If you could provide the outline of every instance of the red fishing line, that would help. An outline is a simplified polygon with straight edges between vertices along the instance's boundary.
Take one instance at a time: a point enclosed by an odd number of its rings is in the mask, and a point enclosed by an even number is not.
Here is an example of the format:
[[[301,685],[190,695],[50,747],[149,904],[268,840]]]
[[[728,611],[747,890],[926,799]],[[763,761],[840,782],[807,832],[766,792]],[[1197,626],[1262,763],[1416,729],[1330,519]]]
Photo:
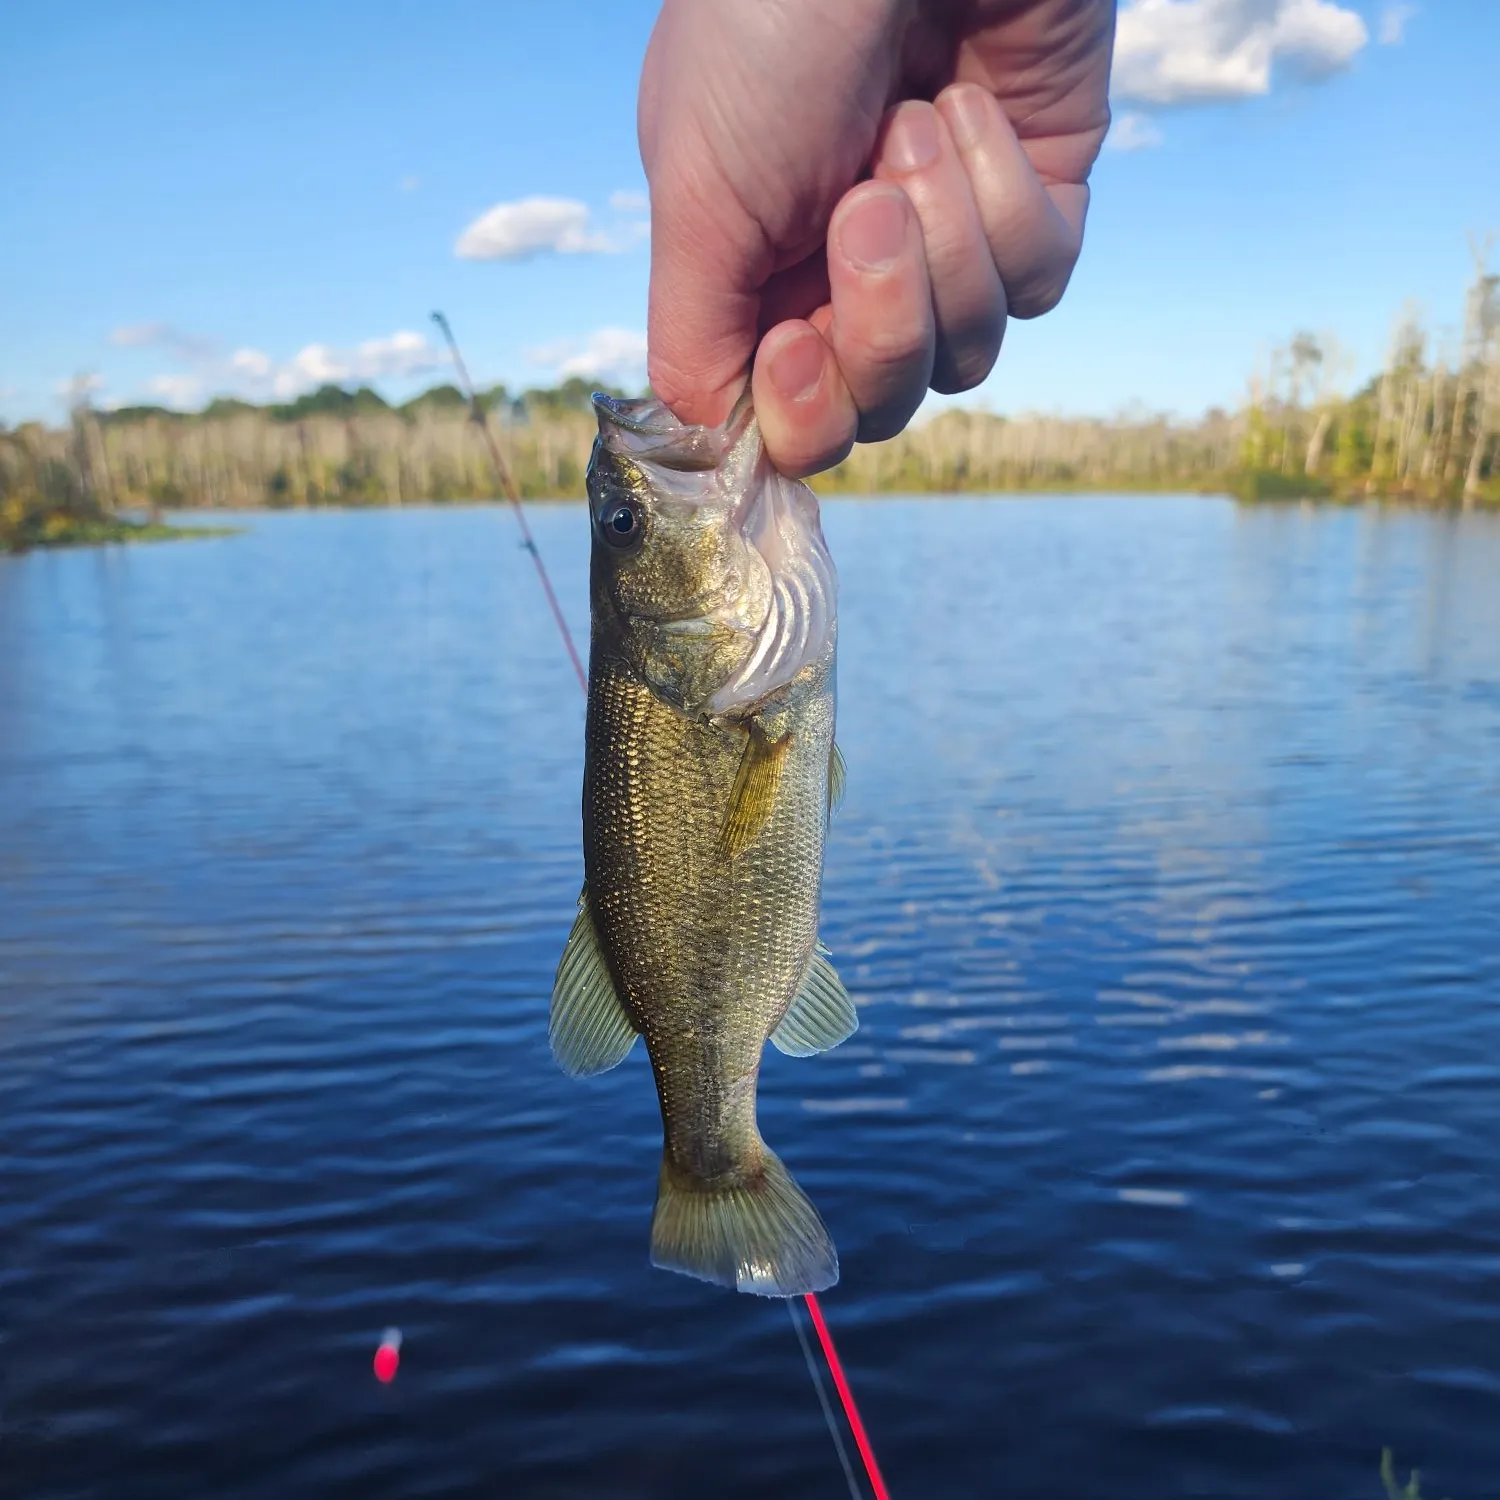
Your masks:
[[[842,1405],[847,1418],[876,1500],[891,1500],[888,1492],[833,1340],[816,1295],[810,1292],[805,1295],[805,1301]]]

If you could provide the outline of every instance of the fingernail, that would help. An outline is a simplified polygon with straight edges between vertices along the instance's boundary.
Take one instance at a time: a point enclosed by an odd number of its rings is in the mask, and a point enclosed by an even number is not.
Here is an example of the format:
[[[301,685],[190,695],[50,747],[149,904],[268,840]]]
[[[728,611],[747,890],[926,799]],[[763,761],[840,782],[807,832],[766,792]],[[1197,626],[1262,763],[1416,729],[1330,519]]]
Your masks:
[[[988,127],[990,116],[990,99],[977,84],[964,84],[948,88],[938,99],[937,106],[942,112],[955,143],[962,149],[971,149],[980,144]]]
[[[934,109],[924,103],[912,103],[896,109],[888,127],[882,153],[894,170],[903,173],[921,170],[937,160],[940,150],[937,121]]]
[[[882,273],[890,270],[907,245],[907,211],[904,195],[896,189],[877,193],[870,193],[849,208],[840,221],[837,233],[839,247],[844,256],[859,270],[869,273]]]
[[[825,346],[820,336],[810,331],[790,338],[771,354],[768,363],[768,373],[772,384],[784,399],[795,402],[807,399],[815,392],[821,380],[825,361]]]

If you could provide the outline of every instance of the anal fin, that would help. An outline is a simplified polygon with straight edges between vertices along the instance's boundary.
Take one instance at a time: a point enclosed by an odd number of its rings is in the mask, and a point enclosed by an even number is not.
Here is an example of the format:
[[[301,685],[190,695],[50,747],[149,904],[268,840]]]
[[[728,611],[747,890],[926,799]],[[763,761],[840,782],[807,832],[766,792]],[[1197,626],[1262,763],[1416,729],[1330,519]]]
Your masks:
[[[638,1035],[619,998],[607,966],[591,916],[586,886],[579,899],[579,909],[557,969],[551,1002],[549,1038],[553,1054],[563,1071],[574,1077],[594,1076],[618,1065],[630,1051]]]
[[[806,1057],[831,1049],[847,1039],[858,1027],[857,1012],[832,963],[819,945],[812,957],[805,980],[785,1015],[769,1038],[777,1049],[790,1056]]]

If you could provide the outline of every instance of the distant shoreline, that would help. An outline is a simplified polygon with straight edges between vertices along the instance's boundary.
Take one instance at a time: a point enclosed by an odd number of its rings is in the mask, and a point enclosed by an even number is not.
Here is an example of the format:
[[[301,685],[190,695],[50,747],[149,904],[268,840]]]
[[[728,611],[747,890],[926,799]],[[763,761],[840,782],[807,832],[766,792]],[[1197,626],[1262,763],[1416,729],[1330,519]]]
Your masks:
[[[330,500],[301,505],[264,504],[235,507],[173,506],[170,520],[152,521],[118,517],[49,517],[47,523],[19,534],[0,534],[0,556],[69,548],[217,538],[239,534],[243,527],[198,524],[196,517],[298,514],[506,507],[506,498],[491,496],[468,496],[459,498],[414,500],[404,503],[361,500]],[[1459,512],[1465,508],[1458,501],[1432,500],[1399,493],[1256,495],[1236,492],[1229,484],[1211,487],[1107,483],[1090,485],[930,490],[861,490],[813,482],[820,500],[882,501],[964,499],[1002,501],[1023,499],[1115,496],[1124,499],[1168,496],[1223,500],[1254,507],[1305,505],[1333,508],[1373,507],[1419,511]],[[526,495],[523,504],[544,506],[584,505],[587,498],[577,492]],[[1500,503],[1484,501],[1476,509],[1487,512],[1500,511]],[[175,524],[191,516],[192,524]]]
[[[1306,371],[1236,412],[1216,410],[1191,423],[1150,415],[1109,419],[998,416],[954,407],[879,444],[858,445],[842,463],[812,482],[819,495],[976,496],[1106,494],[1226,495],[1245,503],[1301,501],[1471,509],[1500,506],[1500,439],[1484,381],[1500,384],[1500,372],[1426,370],[1415,354],[1348,399],[1336,400],[1316,390]],[[29,424],[0,432],[0,549],[159,539],[169,534],[120,527],[126,515],[381,507],[493,500],[497,479],[465,398],[451,386],[441,386],[394,408],[372,390],[327,386],[282,407],[218,400],[196,415],[143,407],[102,413],[80,404],[64,428]],[[552,390],[482,392],[477,403],[525,500],[557,502],[580,496],[597,425],[589,385],[578,379]],[[1312,370],[1322,354],[1305,338],[1292,351]]]
[[[0,556],[18,556],[37,551],[223,537],[238,534],[240,528],[208,525],[180,526],[165,522],[122,518],[80,518],[52,516],[42,527],[0,535]]]

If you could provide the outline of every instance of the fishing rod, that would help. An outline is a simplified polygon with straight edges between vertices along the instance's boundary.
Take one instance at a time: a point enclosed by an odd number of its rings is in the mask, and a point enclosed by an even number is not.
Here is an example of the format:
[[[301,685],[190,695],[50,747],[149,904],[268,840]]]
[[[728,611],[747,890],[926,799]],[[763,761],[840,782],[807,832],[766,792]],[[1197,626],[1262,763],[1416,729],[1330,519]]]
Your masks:
[[[475,390],[448,320],[440,310],[430,314],[446,341],[471,418],[483,437],[498,481],[517,518],[525,549],[529,552],[582,691],[587,695],[587,674],[526,517],[518,489]],[[817,1294],[808,1292],[802,1296],[875,1499],[891,1500]],[[861,1492],[804,1331],[791,1298],[785,1302],[852,1499],[862,1500]]]
[[[527,520],[519,492],[470,379],[467,369],[448,321],[441,311],[433,311],[430,316],[443,333],[458,374],[462,392],[468,402],[471,419],[481,432],[502,490],[514,510],[523,539],[523,546],[531,555],[537,574],[581,688],[587,695],[587,675]]]

